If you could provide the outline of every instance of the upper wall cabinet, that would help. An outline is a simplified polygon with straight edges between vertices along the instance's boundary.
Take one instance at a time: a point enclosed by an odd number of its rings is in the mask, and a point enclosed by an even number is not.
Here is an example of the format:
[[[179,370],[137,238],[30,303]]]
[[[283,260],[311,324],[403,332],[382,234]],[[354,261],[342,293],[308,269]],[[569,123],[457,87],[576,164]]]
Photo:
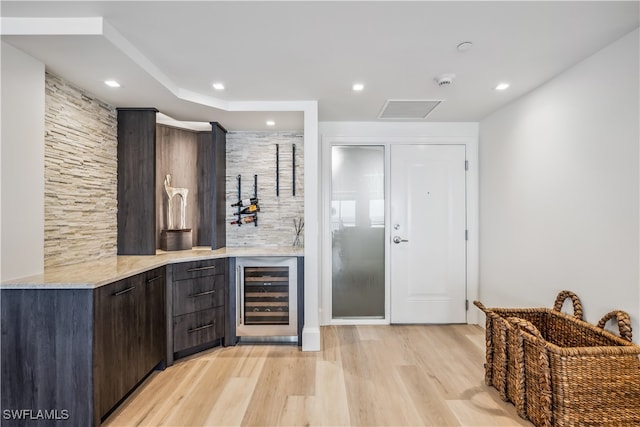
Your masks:
[[[172,175],[172,186],[187,188],[186,228],[191,228],[194,246],[210,246],[215,249],[225,246],[225,218],[226,130],[216,122],[211,122],[212,132],[199,132],[156,124],[156,110],[152,108],[144,109],[123,109],[118,110],[118,255],[153,255],[160,246],[160,234],[168,225],[168,199],[164,187],[165,175]],[[173,199],[174,227],[178,224],[180,205],[177,197]]]
[[[197,201],[197,211],[200,216],[198,223],[199,230],[194,239],[194,246],[210,246],[214,249],[226,246],[226,151],[226,129],[216,122],[211,122],[212,133],[199,132],[197,142],[197,160],[196,165],[198,173],[198,184],[201,188],[201,197]],[[213,165],[214,173],[209,171]]]
[[[118,195],[117,234],[118,238],[117,247],[119,255],[152,255],[156,254],[155,231],[156,201],[155,194],[156,146],[156,108],[136,109],[118,109]]]

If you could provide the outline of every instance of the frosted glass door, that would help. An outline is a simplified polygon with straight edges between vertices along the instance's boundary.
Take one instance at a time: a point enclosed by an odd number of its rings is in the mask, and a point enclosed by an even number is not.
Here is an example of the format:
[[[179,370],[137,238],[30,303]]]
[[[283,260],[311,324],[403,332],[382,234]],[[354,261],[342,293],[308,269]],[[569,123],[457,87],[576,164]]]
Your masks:
[[[332,318],[374,317],[383,318],[385,314],[385,275],[384,226],[385,222],[384,177],[384,146],[332,146],[331,220],[332,240]]]

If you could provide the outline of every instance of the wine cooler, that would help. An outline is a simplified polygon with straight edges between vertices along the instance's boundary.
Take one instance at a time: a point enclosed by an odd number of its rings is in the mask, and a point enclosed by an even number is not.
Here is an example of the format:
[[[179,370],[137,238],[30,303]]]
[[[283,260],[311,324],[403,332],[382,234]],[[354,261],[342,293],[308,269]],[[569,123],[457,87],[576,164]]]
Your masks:
[[[275,340],[295,341],[297,334],[297,263],[296,257],[258,257],[254,258],[237,258],[236,269],[238,301],[237,314],[236,335],[246,341],[258,338],[270,337]]]

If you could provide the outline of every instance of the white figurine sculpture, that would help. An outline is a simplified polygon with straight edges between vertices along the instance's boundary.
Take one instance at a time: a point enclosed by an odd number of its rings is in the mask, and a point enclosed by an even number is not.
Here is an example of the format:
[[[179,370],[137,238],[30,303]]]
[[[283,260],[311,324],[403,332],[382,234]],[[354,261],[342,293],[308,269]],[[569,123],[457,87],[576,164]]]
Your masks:
[[[171,230],[174,229],[173,224],[173,215],[172,200],[174,196],[178,195],[181,199],[180,222],[180,229],[186,229],[186,212],[188,189],[186,188],[171,187],[171,182],[172,178],[170,174],[167,174],[165,178],[164,183],[165,190],[168,196],[168,225],[167,229]]]

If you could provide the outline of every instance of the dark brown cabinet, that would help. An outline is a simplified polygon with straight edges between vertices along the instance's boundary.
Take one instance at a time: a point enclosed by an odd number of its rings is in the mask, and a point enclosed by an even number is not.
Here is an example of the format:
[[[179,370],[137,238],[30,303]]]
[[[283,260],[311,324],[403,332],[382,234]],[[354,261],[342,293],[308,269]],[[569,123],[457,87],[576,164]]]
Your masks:
[[[56,419],[41,420],[37,421],[9,416],[0,422],[4,426],[89,426],[94,423],[93,374],[94,364],[91,346],[93,335],[93,289],[2,289],[0,298],[1,308],[1,334],[0,357],[1,366],[0,405],[2,411],[38,410],[49,411]]]
[[[211,121],[212,131],[207,135],[200,134],[198,142],[198,180],[201,185],[209,190],[206,196],[201,199],[199,208],[203,219],[200,225],[203,231],[201,239],[196,244],[200,246],[210,246],[214,249],[226,247],[226,138],[227,130],[219,123]]]
[[[154,255],[156,251],[155,226],[156,209],[155,190],[156,146],[156,115],[158,111],[154,108],[119,108],[118,113],[118,174],[117,251],[119,255]]]
[[[165,267],[160,267],[97,288],[71,289],[40,288],[30,289],[2,289],[1,310],[2,343],[0,356],[2,377],[0,394],[2,410],[29,409],[47,411],[58,418],[40,421],[37,425],[84,426],[99,426],[102,418],[156,367],[163,367],[166,354],[166,282]],[[5,421],[12,426],[35,425],[32,419]]]
[[[165,326],[164,269],[161,268],[137,275],[96,289],[94,296],[95,318],[94,361],[95,365],[94,394],[98,416],[103,417],[133,388],[152,370],[162,362],[165,352],[164,342]]]
[[[188,187],[191,200],[187,212],[187,225],[193,230],[193,246],[208,246],[217,249],[225,246],[226,226],[225,194],[226,176],[226,131],[218,122],[211,122],[212,131],[197,132],[156,124],[156,108],[118,108],[118,239],[117,246],[119,255],[154,255],[160,247],[161,231],[167,226],[166,213],[166,199],[163,182],[166,174],[181,174],[181,183],[175,185]]]
[[[143,371],[148,372],[158,365],[159,361],[164,360],[166,352],[166,306],[165,289],[166,285],[165,272],[165,268],[161,268],[146,273],[145,290],[146,294],[145,299],[146,324],[145,329],[145,342],[144,346],[146,359]]]
[[[97,289],[95,293],[95,344],[94,348],[96,372],[95,381],[95,393],[99,416],[103,416],[136,384],[137,362],[134,358],[133,350],[138,350],[142,347],[138,342],[140,335],[140,315],[137,310],[144,297],[144,291],[136,276]]]
[[[173,358],[178,358],[213,346],[222,344],[225,336],[226,320],[226,259],[213,259],[181,263],[170,266],[172,273],[172,279],[170,283],[170,291],[172,295],[172,308],[169,320],[172,330],[170,336],[171,348],[168,357],[169,364]]]

